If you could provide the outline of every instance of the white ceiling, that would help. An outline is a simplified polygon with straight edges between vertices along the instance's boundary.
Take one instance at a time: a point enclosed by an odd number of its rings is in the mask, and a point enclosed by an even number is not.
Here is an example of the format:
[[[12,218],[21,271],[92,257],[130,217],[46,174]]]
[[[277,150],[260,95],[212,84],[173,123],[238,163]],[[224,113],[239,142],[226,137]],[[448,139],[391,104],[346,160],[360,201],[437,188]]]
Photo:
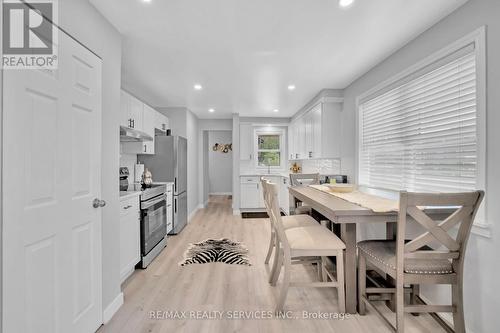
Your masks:
[[[323,88],[343,88],[402,46],[468,0],[358,0],[348,9],[340,9],[337,0],[153,0],[149,3],[139,0],[89,0],[123,35],[122,83],[125,88],[154,106],[186,106],[202,118],[227,118],[233,113],[248,116],[290,117]],[[192,86],[199,82],[204,89],[196,92]],[[288,84],[296,84],[296,90],[292,92],[287,89]],[[217,109],[214,113],[208,113],[209,108]],[[277,114],[272,109],[280,109]]]

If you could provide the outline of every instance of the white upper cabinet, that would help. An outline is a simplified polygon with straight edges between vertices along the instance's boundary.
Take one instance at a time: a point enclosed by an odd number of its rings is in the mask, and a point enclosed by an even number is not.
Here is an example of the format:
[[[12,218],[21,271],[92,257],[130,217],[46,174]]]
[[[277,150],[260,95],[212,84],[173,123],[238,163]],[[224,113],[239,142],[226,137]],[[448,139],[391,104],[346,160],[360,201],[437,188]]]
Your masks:
[[[144,104],[143,113],[143,131],[153,137],[153,141],[147,141],[143,143],[143,149],[142,154],[154,154],[154,149],[155,145],[154,143],[155,129],[156,115],[157,111],[147,105]]]
[[[145,104],[144,103],[143,110],[143,132],[144,132],[152,136],[154,136],[155,131],[156,119],[156,115],[157,111]]]
[[[295,160],[294,141],[295,125],[296,124],[292,123],[288,126],[288,131],[287,136],[288,134],[288,159],[291,160]]]
[[[293,137],[289,142],[290,159],[303,160],[308,159],[331,158],[339,158],[341,153],[340,149],[341,145],[341,114],[343,107],[342,102],[320,102],[289,124],[289,131]]]
[[[165,132],[168,127],[169,129],[169,119],[167,117],[128,93],[122,90],[120,103],[121,109],[120,125],[132,128],[143,132],[153,137],[153,141],[139,142],[122,142],[122,152],[133,154],[155,154],[154,145],[155,129],[157,129]]]
[[[314,145],[315,141],[314,124],[314,114],[313,112],[309,112],[303,117],[304,129],[305,133],[304,134],[305,139],[304,141],[305,145],[304,154],[303,158],[313,158],[313,152],[315,149]]]
[[[253,126],[250,124],[240,124],[240,160],[251,160],[255,157],[253,155],[254,153],[254,139]]]
[[[121,118],[120,125],[123,126],[132,128],[132,119],[130,111],[130,102],[131,96],[126,92],[122,90],[121,89],[120,104],[120,120]]]
[[[121,121],[120,125],[131,128],[139,130],[143,130],[143,103],[128,93],[122,90],[121,93],[120,108],[121,106]]]
[[[140,130],[143,130],[143,118],[144,104],[139,100],[131,96],[130,101],[130,115],[132,122],[132,128]]]

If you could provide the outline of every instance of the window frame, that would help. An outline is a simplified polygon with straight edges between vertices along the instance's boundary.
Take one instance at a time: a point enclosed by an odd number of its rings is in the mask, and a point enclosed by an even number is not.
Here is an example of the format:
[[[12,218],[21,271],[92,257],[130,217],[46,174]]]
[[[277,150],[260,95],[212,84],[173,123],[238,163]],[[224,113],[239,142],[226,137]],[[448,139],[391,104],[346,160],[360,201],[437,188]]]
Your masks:
[[[285,165],[286,153],[284,145],[284,130],[280,129],[255,129],[254,134],[254,139],[255,165],[256,169],[261,170],[266,170],[269,168],[272,170],[283,170]],[[276,152],[280,152],[280,166],[271,166],[271,167],[259,165],[259,152],[263,152],[267,151]],[[273,150],[259,149],[258,139],[260,135],[279,135],[279,150]]]
[[[403,84],[406,79],[471,44],[474,44],[474,51],[476,59],[476,115],[477,153],[476,188],[486,190],[486,108],[486,27],[482,26],[474,31],[413,65],[396,75],[384,81],[357,97],[355,102],[356,130],[356,182],[359,182],[361,171],[361,153],[362,119],[362,107],[363,103],[385,93],[393,88]],[[491,237],[490,224],[486,221],[485,212],[488,198],[486,196],[484,202],[478,213],[474,223],[473,232],[486,237]],[[398,195],[393,191],[382,188],[361,188],[373,193],[392,196]]]

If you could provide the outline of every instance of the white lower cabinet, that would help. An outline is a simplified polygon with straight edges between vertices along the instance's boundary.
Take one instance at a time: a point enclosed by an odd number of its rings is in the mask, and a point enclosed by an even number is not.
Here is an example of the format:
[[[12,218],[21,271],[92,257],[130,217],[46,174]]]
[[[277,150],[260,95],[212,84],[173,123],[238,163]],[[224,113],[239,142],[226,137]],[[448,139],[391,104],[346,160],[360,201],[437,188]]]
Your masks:
[[[289,215],[290,213],[290,206],[289,189],[288,191],[289,185],[289,178],[287,177],[283,177],[281,178],[280,189],[280,193],[279,197],[280,207],[283,211],[285,214]]]
[[[265,207],[263,196],[262,187],[260,183],[260,176],[242,176],[240,179],[240,210],[244,212],[247,211],[263,211]],[[283,176],[266,176],[270,181],[279,185],[279,199],[280,207],[287,215],[289,212],[289,206],[290,208],[288,190],[289,182],[288,178]]]
[[[134,197],[126,199],[120,201],[120,277],[122,282],[131,275],[135,268],[135,266],[140,260],[140,219],[139,196],[134,196]]]
[[[245,209],[251,209],[264,208],[263,198],[260,181],[260,177],[241,177],[240,188],[241,188],[240,203],[240,208]]]

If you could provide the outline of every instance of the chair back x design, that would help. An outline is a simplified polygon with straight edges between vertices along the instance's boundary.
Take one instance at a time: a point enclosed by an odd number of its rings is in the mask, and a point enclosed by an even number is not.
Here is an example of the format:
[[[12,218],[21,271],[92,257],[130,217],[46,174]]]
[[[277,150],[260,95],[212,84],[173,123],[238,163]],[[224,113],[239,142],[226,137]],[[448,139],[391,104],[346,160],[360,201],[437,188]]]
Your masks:
[[[475,215],[484,196],[483,191],[465,193],[443,193],[437,194],[400,192],[400,204],[397,229],[397,240],[396,267],[398,272],[403,272],[405,259],[415,259],[438,260],[447,259],[452,260],[454,273],[461,271],[467,242]],[[433,210],[432,207],[458,207],[453,213],[442,221],[435,221],[426,214],[422,208]],[[423,233],[405,244],[406,225],[408,216],[426,229]],[[455,238],[448,233],[454,226],[458,226],[458,232]],[[438,242],[442,249],[432,250],[429,246]]]

